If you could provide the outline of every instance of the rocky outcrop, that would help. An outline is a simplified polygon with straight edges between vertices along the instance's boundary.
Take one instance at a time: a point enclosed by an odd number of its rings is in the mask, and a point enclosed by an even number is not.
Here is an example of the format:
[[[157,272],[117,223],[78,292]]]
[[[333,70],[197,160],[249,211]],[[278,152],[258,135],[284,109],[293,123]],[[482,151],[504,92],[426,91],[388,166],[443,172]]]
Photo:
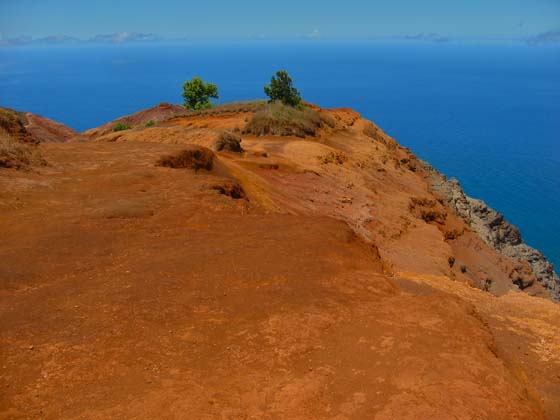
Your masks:
[[[554,299],[560,300],[560,279],[555,271],[553,266],[540,251],[524,243],[519,229],[507,221],[502,214],[489,207],[484,201],[472,198],[465,194],[459,182],[453,178],[449,179],[428,164],[424,163],[424,168],[427,174],[426,179],[431,190],[441,196],[445,201],[471,228],[485,242],[505,256],[527,263],[531,268],[536,279],[548,290]],[[523,289],[531,284],[530,275],[521,266],[510,276],[513,282]]]

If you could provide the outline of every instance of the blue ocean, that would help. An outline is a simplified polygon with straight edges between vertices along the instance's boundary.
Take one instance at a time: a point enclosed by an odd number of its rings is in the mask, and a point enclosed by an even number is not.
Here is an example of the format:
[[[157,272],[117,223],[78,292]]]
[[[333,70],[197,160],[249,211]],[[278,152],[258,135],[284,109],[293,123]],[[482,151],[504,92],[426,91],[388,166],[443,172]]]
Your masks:
[[[560,264],[560,46],[549,46],[355,42],[311,42],[285,43],[264,41],[243,43],[169,44],[62,47],[25,47],[0,49],[0,105],[41,114],[82,131],[121,116],[164,102],[181,103],[181,83],[196,75],[220,85],[221,102],[263,98],[263,86],[276,69],[288,69],[305,100],[327,107],[352,107],[379,125],[388,133],[445,174],[458,178],[469,195],[483,199],[521,229],[525,242],[543,251],[556,266]]]

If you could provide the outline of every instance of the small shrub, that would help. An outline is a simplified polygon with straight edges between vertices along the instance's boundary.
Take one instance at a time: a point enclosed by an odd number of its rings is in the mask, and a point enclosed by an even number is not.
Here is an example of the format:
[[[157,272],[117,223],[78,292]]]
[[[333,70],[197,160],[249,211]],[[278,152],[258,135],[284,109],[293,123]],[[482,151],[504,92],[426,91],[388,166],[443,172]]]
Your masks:
[[[464,265],[460,265],[460,270],[463,274],[467,272],[467,267]]]
[[[451,256],[449,256],[448,259],[448,263],[450,268],[453,268],[454,265],[456,260],[455,257]]]
[[[215,147],[217,151],[227,150],[233,152],[239,153],[243,152],[243,148],[241,146],[241,141],[242,141],[240,137],[232,133],[227,131],[223,131],[219,136],[215,144]]]
[[[156,124],[153,120],[149,120],[145,125],[146,128],[152,127],[156,125]]]
[[[131,126],[128,125],[121,122],[118,122],[113,128],[113,132],[115,132],[127,130],[131,129]]]
[[[178,169],[194,169],[196,173],[201,169],[209,171],[213,169],[213,163],[214,153],[210,150],[201,146],[190,146],[192,147],[172,155],[163,156],[157,161],[156,165]]]

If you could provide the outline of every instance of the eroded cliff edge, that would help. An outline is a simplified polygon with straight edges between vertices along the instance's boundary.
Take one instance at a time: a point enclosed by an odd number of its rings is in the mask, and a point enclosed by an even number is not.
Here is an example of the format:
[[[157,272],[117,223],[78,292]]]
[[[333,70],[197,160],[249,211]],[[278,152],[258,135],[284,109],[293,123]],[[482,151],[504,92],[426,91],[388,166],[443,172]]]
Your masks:
[[[423,163],[428,174],[426,179],[431,189],[442,196],[447,204],[473,229],[484,242],[506,256],[522,261],[526,261],[531,267],[536,279],[548,290],[554,299],[560,300],[560,279],[555,271],[554,267],[540,251],[524,243],[520,230],[515,226],[509,223],[502,214],[489,207],[484,201],[467,196],[456,178],[448,178],[436,170],[429,164]],[[511,280],[522,289],[531,286],[532,278],[517,275]]]

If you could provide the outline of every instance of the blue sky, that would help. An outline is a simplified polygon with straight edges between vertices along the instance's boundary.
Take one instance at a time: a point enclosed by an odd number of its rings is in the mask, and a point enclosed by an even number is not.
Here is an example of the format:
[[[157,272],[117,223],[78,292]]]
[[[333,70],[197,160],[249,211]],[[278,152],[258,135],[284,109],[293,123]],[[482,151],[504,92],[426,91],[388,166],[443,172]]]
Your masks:
[[[362,38],[415,35],[421,33],[434,33],[453,38],[504,38],[533,36],[544,32],[560,30],[560,0],[393,0],[389,1],[327,0],[318,1],[290,0],[269,1],[265,0],[202,0],[198,1],[180,0],[97,0],[93,1],[71,0],[0,0],[0,32],[4,38],[21,36],[42,37],[53,35],[67,35],[85,39],[100,34],[123,32],[155,33],[164,38],[220,39],[259,38],[298,38],[312,35],[327,39]]]

